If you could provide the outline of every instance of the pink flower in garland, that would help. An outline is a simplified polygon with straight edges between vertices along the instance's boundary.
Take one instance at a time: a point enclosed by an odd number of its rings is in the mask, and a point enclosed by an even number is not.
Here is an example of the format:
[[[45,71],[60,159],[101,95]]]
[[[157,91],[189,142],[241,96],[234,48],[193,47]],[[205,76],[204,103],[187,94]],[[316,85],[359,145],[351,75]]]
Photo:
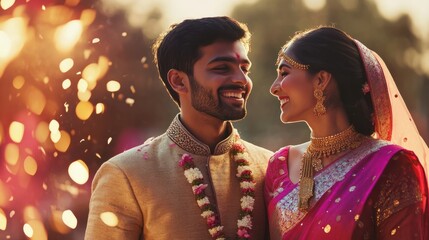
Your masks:
[[[240,240],[250,239],[251,237],[249,232],[252,227],[252,213],[254,205],[254,201],[255,183],[253,179],[251,168],[249,167],[249,163],[246,159],[247,155],[244,145],[237,143],[232,146],[231,151],[232,156],[237,165],[237,173],[236,175],[240,182],[241,191],[243,195],[241,199],[241,207],[238,220],[237,221],[237,228],[236,237]],[[208,184],[204,184],[203,176],[200,170],[194,164],[192,156],[184,153],[179,161],[179,166],[184,168],[184,174],[191,186],[196,199],[197,203],[201,210],[201,216],[205,218],[208,230],[213,239],[218,240],[225,240],[225,235],[223,231],[223,227],[220,223],[219,217],[215,212],[216,206],[213,205],[205,193]]]
[[[205,190],[208,185],[206,184],[201,184],[197,186],[194,186],[192,187],[195,195],[199,195],[200,194]]]
[[[185,167],[189,168],[189,167],[193,166],[193,162],[192,159],[193,159],[191,155],[184,153],[186,154],[183,154],[180,161],[179,162],[179,166],[181,167]]]
[[[250,238],[250,236],[246,228],[240,228],[239,230],[238,228],[237,235],[241,238]]]
[[[239,153],[244,153],[245,149],[245,147],[241,144],[234,144],[231,149],[233,155],[237,155]]]
[[[216,225],[217,224],[216,217],[217,216],[213,215],[208,217],[207,218],[207,225],[210,227],[212,227]]]

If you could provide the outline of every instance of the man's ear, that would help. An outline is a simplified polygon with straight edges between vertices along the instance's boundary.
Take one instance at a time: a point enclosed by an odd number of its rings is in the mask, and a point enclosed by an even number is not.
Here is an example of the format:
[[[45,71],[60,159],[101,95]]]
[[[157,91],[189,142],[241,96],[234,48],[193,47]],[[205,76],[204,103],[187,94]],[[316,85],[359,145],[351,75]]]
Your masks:
[[[168,81],[171,87],[179,94],[188,92],[189,88],[189,80],[187,74],[182,71],[181,71],[174,69],[170,69],[167,74]]]
[[[332,79],[332,74],[326,71],[322,70],[323,71],[320,71],[316,74],[314,79],[313,86],[322,90],[325,90],[327,86],[328,86]]]

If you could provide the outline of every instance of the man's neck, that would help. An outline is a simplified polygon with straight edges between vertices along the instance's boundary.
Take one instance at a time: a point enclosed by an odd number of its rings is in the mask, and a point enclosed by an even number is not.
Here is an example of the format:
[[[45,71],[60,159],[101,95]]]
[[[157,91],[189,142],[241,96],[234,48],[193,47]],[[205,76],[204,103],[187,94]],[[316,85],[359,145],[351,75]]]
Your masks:
[[[182,113],[180,116],[180,119],[182,123],[187,129],[190,133],[200,141],[210,147],[211,152],[213,153],[218,143],[226,138],[230,133],[230,129],[228,129],[228,125],[226,121],[223,121],[208,115],[206,116],[195,117],[191,117]]]

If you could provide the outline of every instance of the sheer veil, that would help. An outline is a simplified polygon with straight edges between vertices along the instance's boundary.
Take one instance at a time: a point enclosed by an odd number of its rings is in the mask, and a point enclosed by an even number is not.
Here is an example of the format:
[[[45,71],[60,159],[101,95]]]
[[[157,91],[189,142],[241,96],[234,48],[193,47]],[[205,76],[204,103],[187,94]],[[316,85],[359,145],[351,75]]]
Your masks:
[[[375,113],[374,120],[376,134],[378,138],[390,141],[407,149],[412,151],[416,154],[425,170],[426,178],[428,180],[429,172],[429,150],[427,145],[420,135],[409,111],[395,83],[393,78],[383,60],[379,56],[357,40],[354,40],[360,52],[360,55],[365,68]]]

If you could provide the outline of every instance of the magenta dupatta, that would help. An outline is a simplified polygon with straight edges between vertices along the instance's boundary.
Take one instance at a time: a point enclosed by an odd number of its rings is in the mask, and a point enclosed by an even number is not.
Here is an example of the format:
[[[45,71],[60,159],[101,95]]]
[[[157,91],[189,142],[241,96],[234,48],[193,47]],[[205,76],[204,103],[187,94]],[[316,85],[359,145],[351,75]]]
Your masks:
[[[392,156],[404,148],[383,141],[368,140],[358,148],[341,157],[321,171],[315,177],[315,197],[311,203],[311,209],[305,214],[297,210],[298,194],[298,185],[291,182],[288,175],[287,163],[288,147],[279,150],[270,161],[266,178],[266,194],[270,227],[271,239],[352,239],[353,232],[359,223],[359,219],[367,200]],[[419,171],[422,175],[422,184],[426,184],[424,180],[424,173],[418,162],[415,166],[420,167]],[[426,199],[422,200],[427,203]]]

